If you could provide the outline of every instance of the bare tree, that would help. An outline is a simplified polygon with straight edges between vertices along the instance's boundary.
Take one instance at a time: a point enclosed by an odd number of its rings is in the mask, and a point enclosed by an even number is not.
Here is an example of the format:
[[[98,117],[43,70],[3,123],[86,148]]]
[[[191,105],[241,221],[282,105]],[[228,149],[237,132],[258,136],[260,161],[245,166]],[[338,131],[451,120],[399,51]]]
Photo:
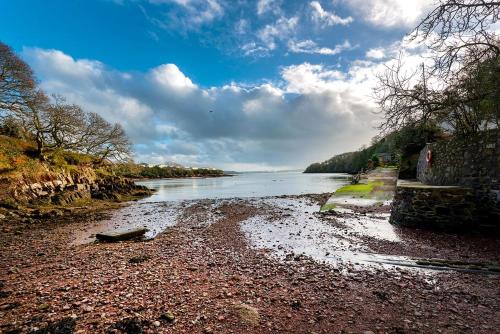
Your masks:
[[[123,128],[120,124],[112,124],[106,121],[106,120],[96,113],[87,113],[85,121],[86,127],[82,132],[79,142],[82,152],[93,155],[97,158],[97,162],[101,163],[107,159],[123,161],[129,158],[131,153],[131,144]]]
[[[389,132],[407,126],[431,126],[438,123],[453,130],[455,134],[464,135],[473,134],[485,129],[491,123],[498,123],[499,91],[497,82],[500,78],[500,46],[499,37],[490,26],[498,21],[500,13],[500,2],[479,0],[440,0],[436,8],[427,15],[409,37],[414,40],[421,40],[432,52],[432,66],[409,73],[403,69],[401,56],[378,77],[379,86],[374,90],[385,119],[381,126],[382,132]],[[427,84],[430,77],[435,82],[440,82],[439,86]]]
[[[423,41],[428,48],[435,52],[433,72],[445,78],[458,75],[466,69],[479,64],[488,59],[498,58],[500,54],[500,43],[499,36],[491,26],[500,20],[500,1],[484,0],[439,0],[437,7],[428,14],[414,30],[409,37],[414,40]]]
[[[66,104],[64,98],[58,96],[54,96],[55,102],[47,107],[44,113],[46,124],[46,131],[44,135],[46,146],[52,148],[60,148],[79,152],[92,155],[96,158],[96,163],[102,163],[105,159],[120,160],[125,160],[130,156],[131,150],[131,144],[123,128],[118,124],[112,124],[96,113],[90,112],[86,112],[78,106],[73,104]]]
[[[27,98],[32,95],[36,85],[31,68],[14,53],[11,48],[0,41],[0,116],[6,117],[7,112],[13,112],[18,111],[26,106]]]
[[[77,150],[79,145],[81,145],[81,140],[80,140],[82,129],[86,128],[85,119],[85,112],[78,105],[72,104],[67,104],[64,98],[58,95],[53,95],[54,103],[50,104],[45,111],[48,124],[48,130],[46,134],[47,140],[51,145],[52,147],[73,150]]]
[[[385,117],[384,121],[380,126],[380,130],[385,134],[402,128],[408,126],[425,126],[432,121],[436,114],[445,108],[441,92],[429,88],[426,81],[427,74],[423,65],[421,71],[417,70],[409,72],[403,68],[403,61],[401,55],[390,65],[386,65],[384,72],[378,74],[377,77],[379,83],[374,92]]]
[[[37,146],[37,155],[41,160],[45,160],[44,152],[47,146],[46,133],[50,130],[46,112],[49,102],[48,98],[42,90],[35,90],[31,95],[26,96],[24,102],[25,106],[15,111],[13,114],[27,131],[31,134]]]

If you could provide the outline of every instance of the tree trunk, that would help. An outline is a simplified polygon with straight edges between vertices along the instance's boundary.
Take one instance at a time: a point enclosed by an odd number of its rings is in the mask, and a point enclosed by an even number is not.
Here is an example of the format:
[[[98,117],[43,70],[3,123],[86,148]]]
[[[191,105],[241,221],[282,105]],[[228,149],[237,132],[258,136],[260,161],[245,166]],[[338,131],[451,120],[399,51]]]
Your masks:
[[[46,161],[46,158],[43,151],[44,145],[43,146],[43,141],[39,138],[36,139],[37,145],[37,157],[38,157],[40,161]]]

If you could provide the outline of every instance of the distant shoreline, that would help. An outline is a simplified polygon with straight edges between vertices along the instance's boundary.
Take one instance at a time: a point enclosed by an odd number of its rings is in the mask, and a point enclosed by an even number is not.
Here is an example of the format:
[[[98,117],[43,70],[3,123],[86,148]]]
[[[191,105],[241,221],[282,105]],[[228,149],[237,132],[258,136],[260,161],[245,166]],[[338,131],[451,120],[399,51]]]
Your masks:
[[[209,178],[228,177],[232,177],[237,175],[235,174],[225,174],[221,175],[212,175],[196,176],[192,176],[172,177],[167,177],[151,178],[147,177],[141,178],[128,178],[131,180],[135,182],[139,181],[148,180],[163,180],[184,179],[200,179]]]

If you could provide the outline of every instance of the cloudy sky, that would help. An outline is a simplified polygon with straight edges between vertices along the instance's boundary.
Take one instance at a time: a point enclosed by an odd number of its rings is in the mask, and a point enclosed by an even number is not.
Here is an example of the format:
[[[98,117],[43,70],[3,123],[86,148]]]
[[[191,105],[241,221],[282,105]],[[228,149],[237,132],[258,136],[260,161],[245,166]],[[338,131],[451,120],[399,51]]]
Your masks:
[[[371,92],[376,82],[374,75],[402,49],[416,65],[422,52],[418,47],[402,43],[404,36],[432,6],[432,0],[321,0],[315,1],[265,0],[17,0],[0,2],[0,40],[14,48],[33,68],[41,86],[49,93],[58,93],[113,122],[122,123],[134,143],[136,161],[154,163],[172,162],[197,166],[213,166],[230,170],[262,170],[303,168],[312,162],[324,160],[335,154],[356,149],[365,144],[376,134],[379,117]]]

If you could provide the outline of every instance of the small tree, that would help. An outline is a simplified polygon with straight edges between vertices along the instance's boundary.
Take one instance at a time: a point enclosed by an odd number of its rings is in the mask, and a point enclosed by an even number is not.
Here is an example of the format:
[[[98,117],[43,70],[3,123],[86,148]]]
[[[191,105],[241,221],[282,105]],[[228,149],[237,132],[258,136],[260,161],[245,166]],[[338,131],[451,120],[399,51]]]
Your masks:
[[[380,162],[380,161],[379,157],[375,154],[373,155],[372,155],[370,160],[372,161],[373,167],[375,167],[379,166]]]
[[[21,125],[14,117],[10,116],[6,116],[6,117],[0,119],[0,134],[3,135],[16,138],[24,139],[28,139],[29,135]]]
[[[10,47],[0,41],[0,117],[6,117],[9,113],[7,112],[17,112],[26,107],[26,102],[33,93],[36,87],[36,85],[31,68],[14,53]]]

